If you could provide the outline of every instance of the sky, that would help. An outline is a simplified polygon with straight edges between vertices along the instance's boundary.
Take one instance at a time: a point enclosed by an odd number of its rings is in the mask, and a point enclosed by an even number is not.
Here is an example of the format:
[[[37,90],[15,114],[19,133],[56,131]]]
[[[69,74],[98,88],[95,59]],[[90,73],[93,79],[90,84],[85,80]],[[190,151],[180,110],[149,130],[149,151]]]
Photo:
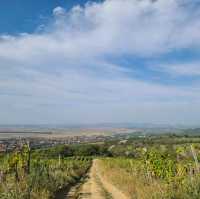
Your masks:
[[[72,0],[2,0],[0,4],[0,124],[86,124],[111,122],[116,123],[143,123],[200,125],[200,22],[200,0],[106,0],[102,1]]]

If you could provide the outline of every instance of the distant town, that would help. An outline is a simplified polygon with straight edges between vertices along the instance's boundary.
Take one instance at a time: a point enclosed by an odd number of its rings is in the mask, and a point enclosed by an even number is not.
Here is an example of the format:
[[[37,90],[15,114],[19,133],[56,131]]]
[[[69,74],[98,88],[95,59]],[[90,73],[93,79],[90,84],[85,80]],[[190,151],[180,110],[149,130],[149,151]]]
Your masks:
[[[125,140],[133,137],[142,138],[146,137],[147,135],[170,134],[186,134],[191,136],[199,135],[200,128],[189,129],[183,128],[162,127],[140,128],[79,128],[54,128],[50,129],[46,128],[39,129],[35,128],[13,128],[15,127],[9,128],[4,128],[0,127],[0,153],[12,151],[19,148],[26,143],[30,143],[29,144],[32,149],[42,148],[46,148],[62,144],[75,144],[94,143],[98,143],[107,141],[118,140]]]
[[[29,143],[31,148],[33,149],[40,148],[46,148],[62,144],[75,144],[94,143],[101,142],[118,139],[125,139],[132,135],[132,134],[136,135],[136,130],[124,129],[107,130],[105,133],[105,130],[98,130],[98,131],[93,129],[91,130],[85,130],[81,129],[83,130],[79,130],[79,133],[73,131],[74,135],[73,134],[68,132],[66,133],[41,131],[41,132],[28,131],[22,130],[24,131],[1,131],[0,134],[0,152],[9,152],[21,147],[22,146],[26,143]],[[89,133],[88,134],[87,136],[85,132]],[[141,134],[139,131],[139,135]]]

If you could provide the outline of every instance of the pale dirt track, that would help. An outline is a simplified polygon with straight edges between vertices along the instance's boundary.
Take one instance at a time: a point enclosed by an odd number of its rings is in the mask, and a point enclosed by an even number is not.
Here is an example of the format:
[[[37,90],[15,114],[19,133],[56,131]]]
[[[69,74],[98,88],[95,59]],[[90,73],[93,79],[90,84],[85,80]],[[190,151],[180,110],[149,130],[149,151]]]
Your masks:
[[[100,167],[99,162],[101,160],[94,160],[91,168],[89,172],[88,177],[82,185],[78,188],[75,187],[71,189],[71,190],[67,195],[66,199],[128,199],[122,192],[106,180],[105,179],[101,174],[99,167]]]

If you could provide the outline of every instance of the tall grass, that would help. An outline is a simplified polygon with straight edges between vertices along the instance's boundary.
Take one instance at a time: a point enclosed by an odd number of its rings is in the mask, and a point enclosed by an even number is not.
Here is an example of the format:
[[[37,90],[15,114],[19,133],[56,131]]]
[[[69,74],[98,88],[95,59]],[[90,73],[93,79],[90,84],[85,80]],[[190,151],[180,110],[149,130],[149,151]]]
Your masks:
[[[140,156],[137,158],[125,158],[121,157],[109,158],[105,158],[101,159],[100,164],[101,171],[103,176],[117,187],[126,194],[128,198],[135,199],[200,199],[200,175],[199,171],[197,167],[197,158],[198,154],[196,155],[195,160],[190,157],[192,157],[191,153],[185,153],[188,151],[181,151],[182,154],[190,154],[187,156],[183,155],[180,159],[180,151],[175,147],[174,151],[168,151],[156,150],[152,147],[145,151],[141,152]]]
[[[0,176],[0,198],[3,199],[48,199],[53,197],[55,192],[61,188],[66,187],[75,182],[82,176],[86,173],[91,164],[91,159],[87,158],[50,158],[42,159],[38,156],[33,158],[31,158],[29,172],[27,172],[27,164],[25,156],[22,155],[18,156],[11,154],[1,159]]]

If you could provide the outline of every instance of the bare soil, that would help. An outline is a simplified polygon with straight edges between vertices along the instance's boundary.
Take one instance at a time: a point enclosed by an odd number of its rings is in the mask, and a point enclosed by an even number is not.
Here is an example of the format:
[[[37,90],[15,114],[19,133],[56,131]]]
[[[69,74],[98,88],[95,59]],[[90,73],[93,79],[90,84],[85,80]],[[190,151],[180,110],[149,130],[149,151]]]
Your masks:
[[[79,184],[71,188],[67,195],[66,193],[65,199],[128,199],[122,192],[109,182],[101,175],[100,168],[99,160],[94,160],[91,168],[86,179],[85,180],[82,184]]]

